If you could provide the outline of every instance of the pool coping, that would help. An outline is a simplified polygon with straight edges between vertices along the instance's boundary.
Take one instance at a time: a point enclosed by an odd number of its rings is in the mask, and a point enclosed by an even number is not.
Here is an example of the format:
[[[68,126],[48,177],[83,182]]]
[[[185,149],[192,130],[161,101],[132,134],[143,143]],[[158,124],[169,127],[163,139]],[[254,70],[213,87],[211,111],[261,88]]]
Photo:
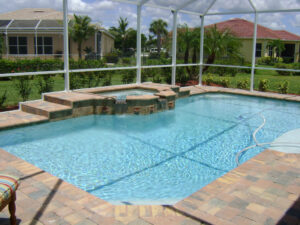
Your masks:
[[[287,154],[269,150],[264,151],[240,166],[232,170],[173,206],[132,206],[128,205],[114,206],[48,173],[43,171],[29,163],[0,149],[0,170],[13,173],[23,178],[18,194],[17,207],[17,217],[26,222],[36,221],[36,223],[49,224],[52,220],[64,224],[129,224],[135,222],[142,224],[182,224],[186,221],[191,223],[218,224],[275,224],[279,221],[295,221],[299,219],[292,213],[288,214],[288,209],[299,201],[300,191],[300,167],[297,163],[300,159],[300,154]],[[208,93],[221,93],[240,94],[300,102],[300,96],[296,96],[251,92],[240,90],[201,86],[193,86],[182,89],[189,89],[192,95]],[[45,118],[27,115],[18,114],[21,125],[47,121]],[[40,210],[28,209],[25,205],[33,205]],[[48,198],[49,202],[43,212],[41,212]],[[7,216],[8,212],[4,210],[0,216]],[[54,196],[49,201],[49,196]],[[11,115],[10,120],[15,119]]]

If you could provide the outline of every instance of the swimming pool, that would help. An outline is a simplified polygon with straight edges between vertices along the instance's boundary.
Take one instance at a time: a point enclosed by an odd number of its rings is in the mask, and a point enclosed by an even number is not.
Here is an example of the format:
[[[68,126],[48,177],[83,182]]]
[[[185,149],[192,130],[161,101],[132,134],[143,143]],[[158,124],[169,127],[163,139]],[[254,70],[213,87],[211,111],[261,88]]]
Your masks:
[[[287,131],[300,128],[300,104],[290,102],[243,96],[222,94],[206,94],[177,100],[175,110],[145,116],[125,115],[95,115],[4,131],[0,132],[0,147],[54,175],[63,179],[97,196],[114,204],[172,204],[188,196],[221,176],[236,167],[235,158],[236,153],[245,147],[253,144],[252,133],[262,122],[260,112],[264,115],[267,121],[265,127],[256,135],[259,142],[269,142]],[[244,162],[262,151],[262,148],[254,148],[242,155],[240,161]]]

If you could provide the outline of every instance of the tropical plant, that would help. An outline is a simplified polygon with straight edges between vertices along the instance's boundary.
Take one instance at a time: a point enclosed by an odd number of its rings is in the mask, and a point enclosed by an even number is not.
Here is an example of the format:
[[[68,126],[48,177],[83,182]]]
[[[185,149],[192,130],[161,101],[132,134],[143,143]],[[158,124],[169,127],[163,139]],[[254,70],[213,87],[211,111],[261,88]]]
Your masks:
[[[91,18],[87,16],[79,16],[74,14],[74,20],[71,21],[69,29],[70,35],[71,38],[76,42],[80,60],[82,57],[82,45],[84,41],[89,40],[87,39],[95,33],[95,26],[91,25]]]
[[[114,27],[114,26],[110,28],[110,32],[116,37],[116,46],[117,48],[120,47],[124,56],[125,53],[126,46],[125,48],[125,46],[128,35],[130,30],[128,29],[128,25],[129,23],[127,19],[127,18],[120,17],[118,21],[118,27]]]
[[[275,51],[276,53],[276,58],[278,63],[279,61],[279,56],[280,58],[282,53],[285,49],[285,46],[283,42],[279,39],[275,40],[273,40],[269,42],[268,41],[267,48],[271,47],[273,52]],[[272,56],[270,57],[273,57],[273,53]]]
[[[39,76],[38,77],[37,86],[39,94],[45,93],[53,91],[54,83],[54,81],[51,75],[41,75]]]
[[[283,94],[287,94],[288,92],[289,82],[287,81],[285,81],[280,84],[279,85],[278,89],[279,93]]]
[[[14,86],[17,91],[21,96],[23,101],[25,101],[29,99],[29,95],[31,94],[32,89],[30,83],[30,77],[28,76],[22,76],[20,77],[15,77],[14,80]]]
[[[237,88],[242,89],[248,89],[249,87],[248,88],[249,84],[249,81],[247,80],[241,80],[237,82]]]
[[[219,57],[223,57],[226,56],[231,59],[236,58],[241,58],[239,51],[239,50],[241,46],[241,42],[232,34],[231,33],[229,29],[221,30],[218,29],[216,25],[214,25],[206,30],[205,34],[204,43],[204,47],[207,58],[206,64],[213,64],[215,60]],[[203,72],[207,71],[209,67],[208,66],[204,67]]]
[[[276,68],[283,69],[293,69],[292,66],[293,65],[282,63],[277,63],[273,66]],[[284,75],[288,76],[292,74],[292,72],[288,71],[276,70],[279,75]]]
[[[261,79],[263,80],[260,80],[258,90],[263,92],[267,91],[267,90],[269,87],[269,80],[265,79]]]
[[[157,38],[156,42],[157,46],[158,54],[160,54],[161,50],[162,42],[162,38],[167,36],[167,31],[168,23],[161,19],[157,19],[159,20],[154,20],[150,25],[149,31],[154,34]]]
[[[6,101],[7,97],[7,91],[6,89],[0,97],[0,109],[3,109],[4,107],[4,102]]]

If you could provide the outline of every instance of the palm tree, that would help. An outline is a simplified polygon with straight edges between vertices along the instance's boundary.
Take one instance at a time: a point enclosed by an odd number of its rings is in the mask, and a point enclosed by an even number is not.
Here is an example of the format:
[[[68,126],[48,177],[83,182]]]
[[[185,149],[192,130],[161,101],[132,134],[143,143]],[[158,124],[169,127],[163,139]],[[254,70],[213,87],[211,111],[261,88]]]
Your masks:
[[[167,35],[168,30],[167,32],[168,23],[161,19],[157,19],[159,20],[152,21],[152,23],[150,25],[149,31],[155,35],[157,36],[157,44],[158,54],[160,54],[162,42],[162,37]]]
[[[80,60],[82,57],[82,43],[87,40],[91,36],[95,33],[95,27],[89,23],[91,23],[91,18],[87,16],[79,16],[74,14],[74,19],[70,24],[69,33],[70,31],[70,36],[78,45],[77,47]]]
[[[285,47],[283,43],[280,39],[276,39],[278,40],[273,40],[269,42],[268,41],[267,47],[271,47],[272,49],[272,51],[276,51],[276,56],[277,60],[278,60],[282,53],[285,49]],[[273,58],[273,54],[272,53],[271,58]]]
[[[230,58],[240,58],[239,49],[241,46],[241,42],[233,35],[231,33],[229,29],[223,30],[218,30],[216,24],[212,27],[208,28],[206,32],[205,31],[204,46],[205,53],[208,57],[206,63],[207,64],[213,64],[216,58],[224,56],[228,56]],[[208,71],[208,66],[206,66],[203,70],[204,73],[207,69]]]
[[[129,23],[127,19],[127,18],[120,17],[118,21],[118,27],[112,27],[110,28],[110,32],[114,34],[118,40],[119,39],[121,41],[121,45],[123,56],[125,53],[125,48],[126,42],[128,35],[128,34],[131,29],[129,29],[127,28]]]
[[[193,34],[190,30],[186,23],[183,25],[179,25],[178,32],[178,44],[179,50],[184,51],[184,63],[187,64],[189,60],[189,55],[191,47],[192,41],[194,39]]]

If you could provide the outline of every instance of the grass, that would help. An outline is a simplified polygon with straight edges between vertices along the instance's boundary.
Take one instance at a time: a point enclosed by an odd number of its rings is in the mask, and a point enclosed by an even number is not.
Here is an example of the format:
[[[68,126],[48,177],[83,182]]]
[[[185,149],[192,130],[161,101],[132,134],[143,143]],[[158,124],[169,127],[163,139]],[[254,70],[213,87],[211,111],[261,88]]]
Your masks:
[[[278,86],[286,80],[289,82],[289,86],[288,93],[296,94],[300,94],[300,76],[286,76],[278,75],[276,71],[264,70],[257,70],[255,76],[255,89],[258,90],[259,80],[266,79],[270,81],[270,85],[268,91],[274,92],[278,92]],[[4,104],[6,106],[16,105],[23,100],[15,87],[15,81],[9,80],[7,81],[0,81],[0,97],[7,89],[7,99]],[[221,77],[217,75],[213,75],[214,80],[218,81],[222,79],[228,79],[230,83],[229,87],[236,88],[238,81],[248,80],[250,85],[250,80],[251,74],[247,73],[239,73],[234,77],[227,75]],[[60,91],[64,90],[64,78],[60,75],[53,76],[54,82],[54,91]],[[29,100],[41,99],[41,96],[38,92],[37,84],[37,80],[33,79],[29,82],[31,82],[32,91],[29,97]],[[117,71],[111,75],[111,84],[113,85],[122,84],[122,75],[123,71]],[[101,86],[103,85],[102,80],[99,85]],[[204,81],[206,76],[204,75]],[[151,80],[149,77],[147,80]],[[162,77],[162,83],[164,80]]]
[[[274,92],[278,92],[278,86],[286,80],[290,83],[289,84],[288,93],[293,94],[300,94],[300,76],[286,76],[278,75],[276,71],[266,70],[256,70],[256,73],[254,79],[254,89],[258,91],[258,87],[260,80],[265,79],[269,80],[269,86],[268,91]],[[229,87],[236,88],[237,86],[237,82],[240,81],[248,80],[250,85],[251,74],[247,73],[239,73],[234,77],[233,77],[229,75],[223,76],[221,77],[217,75],[213,75],[213,79],[218,81],[224,79],[228,79],[230,83]],[[204,75],[204,81],[206,76],[207,75]]]

